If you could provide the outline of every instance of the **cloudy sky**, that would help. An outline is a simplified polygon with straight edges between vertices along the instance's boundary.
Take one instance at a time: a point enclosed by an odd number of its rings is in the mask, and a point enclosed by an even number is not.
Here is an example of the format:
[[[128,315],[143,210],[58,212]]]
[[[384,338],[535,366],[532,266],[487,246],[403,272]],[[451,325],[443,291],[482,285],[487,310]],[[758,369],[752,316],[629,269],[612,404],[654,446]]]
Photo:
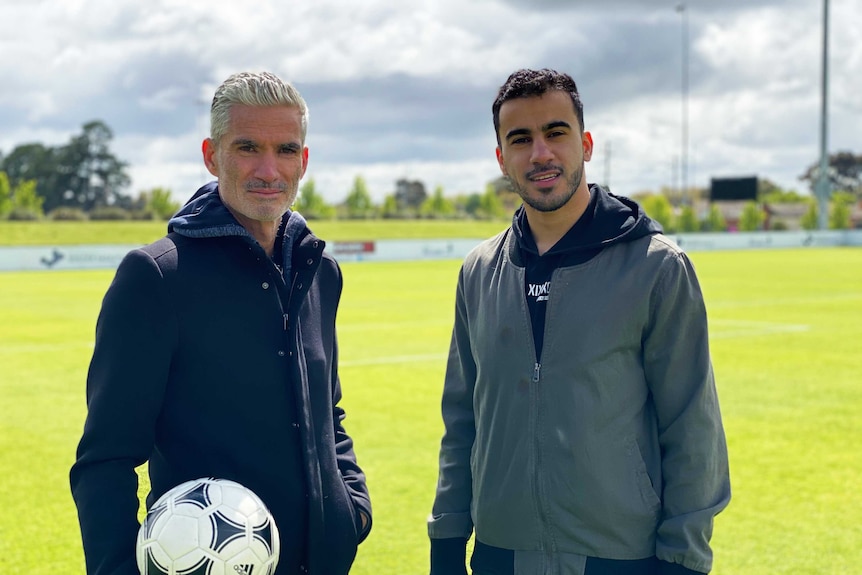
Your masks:
[[[157,186],[167,187],[182,201],[210,177],[200,161],[200,142],[208,130],[208,105],[215,87],[227,76],[239,70],[269,70],[296,84],[310,105],[309,176],[330,202],[342,201],[357,174],[365,177],[375,201],[392,192],[397,178],[421,179],[429,190],[442,185],[445,195],[479,191],[498,174],[490,106],[500,84],[517,67],[549,67],[570,73],[578,83],[585,105],[585,122],[595,141],[594,159],[587,165],[587,180],[609,183],[614,192],[626,195],[678,184],[681,178],[683,107],[683,44],[688,45],[688,183],[707,187],[711,178],[756,175],[793,190],[808,191],[798,177],[819,155],[822,0],[685,0],[686,11],[677,11],[678,0],[340,0],[232,2],[225,0],[0,0],[0,152],[7,154],[21,143],[63,144],[89,120],[101,119],[114,130],[113,153],[130,164],[131,193]],[[862,151],[862,0],[830,0],[830,150]]]

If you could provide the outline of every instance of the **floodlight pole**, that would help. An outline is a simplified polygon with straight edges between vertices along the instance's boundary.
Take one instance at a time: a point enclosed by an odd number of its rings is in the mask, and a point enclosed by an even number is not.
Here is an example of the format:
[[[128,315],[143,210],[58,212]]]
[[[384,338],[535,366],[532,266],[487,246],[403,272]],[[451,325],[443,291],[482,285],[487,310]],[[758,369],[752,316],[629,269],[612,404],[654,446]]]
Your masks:
[[[688,132],[689,82],[689,37],[688,12],[686,3],[680,3],[675,10],[681,14],[681,101],[682,105],[681,126],[681,157],[680,161],[681,187],[680,193],[683,205],[689,205],[688,182],[688,158],[689,136]]]
[[[828,228],[828,216],[829,200],[831,193],[831,188],[828,171],[829,166],[828,149],[828,55],[829,0],[823,0],[823,30],[821,96],[820,141],[820,161],[817,180],[815,186],[815,192],[818,202],[818,228],[824,230]]]

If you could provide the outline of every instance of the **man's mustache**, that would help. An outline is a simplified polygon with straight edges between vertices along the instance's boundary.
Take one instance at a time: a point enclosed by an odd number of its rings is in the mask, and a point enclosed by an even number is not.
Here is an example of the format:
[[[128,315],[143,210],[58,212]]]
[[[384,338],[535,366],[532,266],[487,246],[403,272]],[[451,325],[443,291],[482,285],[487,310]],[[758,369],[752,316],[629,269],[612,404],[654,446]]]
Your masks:
[[[287,187],[286,183],[281,181],[273,182],[267,182],[260,180],[253,180],[255,181],[250,181],[245,184],[245,191],[252,191],[266,189],[271,190],[286,191]]]
[[[564,171],[564,167],[552,164],[547,164],[535,168],[526,174],[525,173],[525,177],[529,179],[543,172],[558,171],[562,174]]]

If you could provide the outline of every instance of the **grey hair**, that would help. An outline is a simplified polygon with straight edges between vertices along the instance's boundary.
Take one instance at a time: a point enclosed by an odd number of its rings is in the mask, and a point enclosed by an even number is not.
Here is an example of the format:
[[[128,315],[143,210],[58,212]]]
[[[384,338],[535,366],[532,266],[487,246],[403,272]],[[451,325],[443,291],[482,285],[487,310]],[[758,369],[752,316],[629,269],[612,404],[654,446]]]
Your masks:
[[[304,144],[307,131],[308,119],[308,109],[306,103],[296,88],[269,72],[252,73],[247,71],[232,75],[223,82],[215,92],[212,102],[210,116],[211,123],[210,136],[216,143],[228,131],[231,107],[236,104],[255,106],[290,106],[298,108],[301,113],[302,140]]]

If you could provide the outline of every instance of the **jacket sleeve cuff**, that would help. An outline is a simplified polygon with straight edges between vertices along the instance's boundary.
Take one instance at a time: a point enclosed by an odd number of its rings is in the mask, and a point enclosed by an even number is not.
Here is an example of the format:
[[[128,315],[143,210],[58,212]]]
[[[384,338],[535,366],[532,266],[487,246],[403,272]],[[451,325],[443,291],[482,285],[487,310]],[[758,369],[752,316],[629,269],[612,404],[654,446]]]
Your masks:
[[[659,560],[659,564],[658,575],[704,575],[702,572],[689,569],[679,564]]]
[[[431,575],[466,575],[466,554],[467,538],[447,538],[443,539],[431,539],[430,566],[430,571]]]

